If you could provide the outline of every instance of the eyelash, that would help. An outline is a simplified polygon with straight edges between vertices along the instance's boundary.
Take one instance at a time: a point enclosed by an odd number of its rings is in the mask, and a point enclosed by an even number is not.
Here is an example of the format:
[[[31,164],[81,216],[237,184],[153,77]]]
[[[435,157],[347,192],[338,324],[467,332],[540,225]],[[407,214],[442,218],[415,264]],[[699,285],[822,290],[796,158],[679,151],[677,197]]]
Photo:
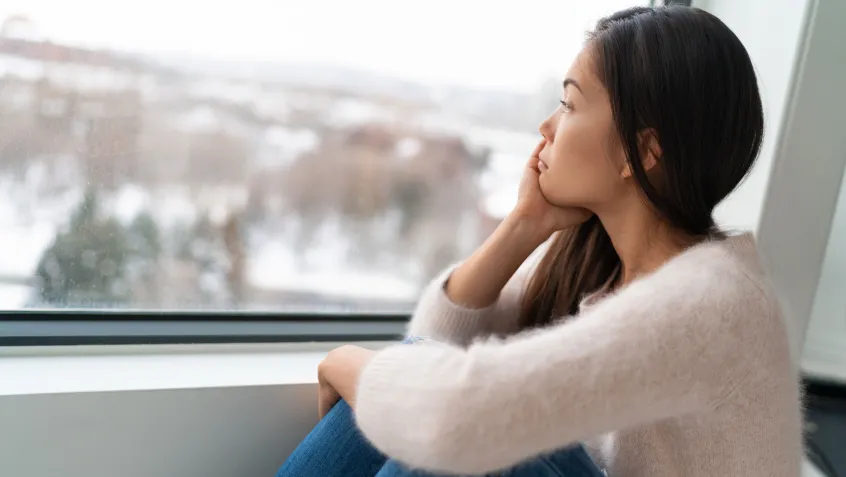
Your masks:
[[[562,100],[560,100],[561,105],[563,106],[564,112],[569,112],[573,110],[572,105]]]

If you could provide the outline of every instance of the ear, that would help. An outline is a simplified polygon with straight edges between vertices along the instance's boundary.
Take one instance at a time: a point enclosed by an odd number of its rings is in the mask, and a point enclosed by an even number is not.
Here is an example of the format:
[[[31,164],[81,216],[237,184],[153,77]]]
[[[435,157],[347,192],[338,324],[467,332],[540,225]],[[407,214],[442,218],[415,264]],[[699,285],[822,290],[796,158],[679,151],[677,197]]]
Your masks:
[[[642,164],[645,171],[648,172],[657,166],[662,155],[662,150],[658,138],[657,133],[653,128],[649,128],[638,133],[638,146],[640,151]],[[626,161],[622,173],[622,178],[632,178],[633,172],[630,165]]]

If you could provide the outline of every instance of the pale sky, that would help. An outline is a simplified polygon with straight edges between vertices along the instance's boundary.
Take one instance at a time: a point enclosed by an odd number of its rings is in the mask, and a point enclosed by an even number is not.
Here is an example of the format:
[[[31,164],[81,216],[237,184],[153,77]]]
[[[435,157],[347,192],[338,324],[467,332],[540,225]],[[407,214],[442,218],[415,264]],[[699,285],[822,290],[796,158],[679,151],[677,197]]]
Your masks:
[[[430,83],[446,83],[533,91],[545,78],[562,76],[581,46],[585,33],[600,16],[641,2],[618,0],[303,0],[133,0],[1,0],[0,19],[10,14],[24,14],[33,21],[41,34],[50,39],[141,51],[186,53],[219,58],[325,63],[358,67]]]

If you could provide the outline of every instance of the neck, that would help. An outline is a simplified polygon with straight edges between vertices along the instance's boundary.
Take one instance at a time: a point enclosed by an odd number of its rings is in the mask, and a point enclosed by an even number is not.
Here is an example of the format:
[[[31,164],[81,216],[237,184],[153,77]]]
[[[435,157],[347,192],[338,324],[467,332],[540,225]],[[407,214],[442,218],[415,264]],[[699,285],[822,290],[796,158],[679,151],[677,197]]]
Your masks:
[[[636,206],[624,211],[610,212],[598,215],[609,236],[622,264],[620,280],[616,285],[620,286],[629,283],[638,277],[652,272],[696,242],[696,238],[675,230],[662,220],[649,207],[638,201],[633,202]]]

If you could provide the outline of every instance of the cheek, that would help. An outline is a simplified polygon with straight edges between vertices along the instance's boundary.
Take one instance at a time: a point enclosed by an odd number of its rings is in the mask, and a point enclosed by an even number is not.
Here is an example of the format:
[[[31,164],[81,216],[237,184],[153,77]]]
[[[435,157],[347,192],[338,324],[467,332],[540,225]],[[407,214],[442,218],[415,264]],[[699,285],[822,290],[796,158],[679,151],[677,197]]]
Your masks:
[[[540,175],[541,189],[545,196],[552,204],[563,206],[588,206],[608,200],[613,196],[620,182],[619,172],[615,168],[615,162],[612,158],[611,143],[608,127],[596,127],[603,123],[596,121],[590,121],[586,120],[564,119],[557,129],[549,156],[549,170]]]

